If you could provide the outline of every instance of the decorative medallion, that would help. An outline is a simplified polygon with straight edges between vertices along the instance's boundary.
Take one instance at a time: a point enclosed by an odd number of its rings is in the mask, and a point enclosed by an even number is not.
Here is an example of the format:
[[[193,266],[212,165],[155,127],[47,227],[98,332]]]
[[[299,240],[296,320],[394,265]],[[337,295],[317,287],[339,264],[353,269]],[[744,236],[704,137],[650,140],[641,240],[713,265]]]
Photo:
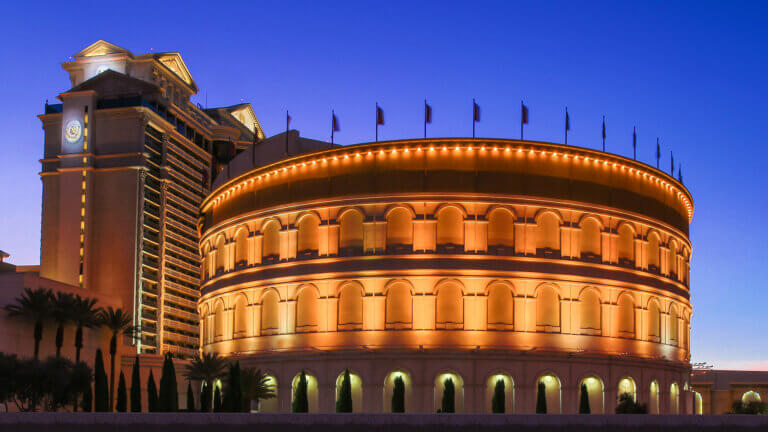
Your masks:
[[[65,131],[65,136],[67,140],[72,143],[77,142],[81,138],[82,134],[82,126],[79,120],[72,120],[67,123]]]

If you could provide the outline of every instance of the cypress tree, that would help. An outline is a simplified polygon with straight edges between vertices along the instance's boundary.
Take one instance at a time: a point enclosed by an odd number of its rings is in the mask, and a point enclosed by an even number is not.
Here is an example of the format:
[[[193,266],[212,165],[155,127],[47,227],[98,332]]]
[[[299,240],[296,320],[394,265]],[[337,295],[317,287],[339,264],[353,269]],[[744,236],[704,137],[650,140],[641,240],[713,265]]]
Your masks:
[[[351,386],[351,377],[348,369],[346,369],[344,373],[338,398],[336,402],[336,413],[349,413],[353,412],[353,404]]]
[[[444,387],[441,408],[442,413],[455,413],[455,387],[452,378],[446,378],[444,382]]]
[[[84,412],[92,412],[93,408],[93,394],[90,382],[85,388],[82,396],[81,405],[81,410]]]
[[[202,412],[211,412],[211,399],[212,395],[209,383],[203,382],[203,387],[201,393],[201,399],[200,403]]]
[[[215,388],[213,399],[213,411],[216,412],[221,412],[222,410],[222,406],[221,393],[220,389],[217,385]]]
[[[97,349],[94,366],[95,372],[94,380],[95,410],[97,412],[107,412],[111,411],[111,407],[109,407],[109,400],[108,379],[105,371],[102,352],[100,349]]]
[[[127,412],[127,392],[125,378],[124,374],[121,370],[119,378],[119,382],[117,391],[116,412]]]
[[[223,396],[223,411],[228,412],[243,412],[244,404],[243,400],[242,377],[239,362],[240,361],[230,364],[228,369],[227,390]]]
[[[394,380],[393,386],[393,390],[391,406],[391,411],[394,413],[405,413],[405,388],[404,381],[401,376],[397,376]]]
[[[158,412],[158,396],[157,389],[154,378],[152,369],[150,370],[147,387],[148,411],[151,412]]]
[[[178,411],[178,392],[175,368],[170,354],[166,354],[165,357],[161,376],[158,403],[159,401],[158,410],[162,412],[174,412]]]
[[[504,380],[500,378],[496,382],[494,390],[492,401],[492,413],[505,413],[505,385]]]
[[[193,412],[195,411],[195,407],[194,394],[191,386],[191,382],[188,383],[187,394],[187,401],[186,403],[188,412]]]
[[[130,408],[131,412],[141,412],[141,392],[140,375],[139,356],[137,355],[133,366],[131,376],[130,403]]]
[[[580,389],[580,393],[579,414],[590,414],[591,412],[589,401],[588,391],[586,383],[582,383]]]
[[[294,399],[292,402],[292,412],[297,413],[307,413],[309,408],[308,407],[307,380],[304,370],[302,370],[295,391],[294,395]]]
[[[537,391],[536,414],[547,414],[546,387],[544,383],[540,381],[538,384]]]

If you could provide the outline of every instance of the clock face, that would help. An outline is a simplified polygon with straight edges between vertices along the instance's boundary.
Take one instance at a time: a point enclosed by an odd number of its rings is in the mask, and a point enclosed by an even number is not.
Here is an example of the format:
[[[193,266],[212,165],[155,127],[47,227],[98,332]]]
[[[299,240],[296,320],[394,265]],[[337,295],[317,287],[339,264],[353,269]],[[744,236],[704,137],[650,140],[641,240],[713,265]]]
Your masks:
[[[65,136],[67,140],[72,143],[77,142],[81,138],[82,134],[82,126],[79,120],[72,120],[67,123],[65,131]]]

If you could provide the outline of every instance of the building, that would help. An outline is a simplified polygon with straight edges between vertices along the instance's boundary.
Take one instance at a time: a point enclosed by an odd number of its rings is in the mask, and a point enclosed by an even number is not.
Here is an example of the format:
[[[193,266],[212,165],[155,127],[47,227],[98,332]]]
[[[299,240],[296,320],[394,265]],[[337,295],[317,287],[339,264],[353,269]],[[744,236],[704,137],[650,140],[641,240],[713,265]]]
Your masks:
[[[692,413],[693,397],[690,386],[689,339],[691,313],[689,271],[692,246],[687,233],[694,209],[691,194],[680,182],[657,169],[631,159],[588,149],[540,142],[494,139],[447,138],[382,142],[327,148],[282,158],[260,158],[282,141],[267,142],[236,157],[201,204],[202,295],[199,302],[202,351],[241,359],[242,364],[267,370],[277,389],[278,399],[262,402],[262,411],[288,411],[299,373],[307,372],[310,411],[331,412],[345,369],[350,369],[354,411],[389,412],[396,378],[404,380],[407,412],[434,412],[439,409],[448,377],[454,383],[457,412],[490,412],[494,387],[502,381],[507,412],[534,413],[539,385],[544,385],[548,413],[576,413],[584,384],[593,413],[612,413],[623,393],[648,406],[651,413]]]
[[[199,348],[198,321],[196,307],[199,294],[200,272],[199,242],[197,230],[199,206],[209,190],[211,178],[235,155],[265,136],[250,104],[205,109],[191,102],[190,97],[199,91],[179,53],[154,53],[138,55],[104,41],[98,41],[78,53],[62,67],[69,73],[71,88],[59,95],[60,104],[46,104],[45,113],[39,116],[46,134],[41,174],[43,191],[40,277],[83,288],[87,292],[116,299],[123,308],[133,311],[135,325],[141,327],[141,336],[136,348],[139,353],[172,353],[182,357],[196,354]]]
[[[768,401],[768,371],[724,370],[693,370],[692,375],[692,384],[694,392],[694,413],[699,414],[723,414],[732,411],[734,402],[739,401],[744,404],[755,401],[760,402]]]

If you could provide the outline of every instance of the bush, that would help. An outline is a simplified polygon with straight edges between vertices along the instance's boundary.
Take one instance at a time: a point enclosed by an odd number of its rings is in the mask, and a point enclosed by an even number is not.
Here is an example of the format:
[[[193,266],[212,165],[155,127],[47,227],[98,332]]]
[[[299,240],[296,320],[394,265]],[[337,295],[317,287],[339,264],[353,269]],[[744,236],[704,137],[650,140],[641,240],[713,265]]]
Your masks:
[[[349,413],[353,412],[353,405],[351,385],[351,377],[348,369],[346,369],[344,373],[338,398],[336,402],[336,413]]]
[[[498,379],[495,384],[494,392],[492,400],[492,413],[505,413],[505,384],[503,379]]]
[[[0,403],[13,402],[21,412],[36,411],[40,405],[47,411],[55,411],[70,406],[75,411],[82,396],[84,398],[90,390],[91,374],[90,368],[83,363],[75,364],[68,359],[51,357],[42,362],[34,359],[19,359],[12,355],[0,355]]]
[[[455,413],[455,387],[452,378],[445,378],[444,385],[443,394],[440,412],[445,413]]]
[[[537,391],[536,414],[547,414],[546,387],[544,382],[539,382],[537,387]]]
[[[111,411],[111,407],[109,407],[109,394],[108,379],[105,371],[102,352],[99,348],[96,353],[94,368],[95,372],[94,383],[95,407],[95,412],[107,412]]]
[[[308,411],[307,379],[304,370],[302,370],[299,379],[294,396],[294,400],[292,402],[292,412],[297,413],[307,413]]]
[[[127,391],[124,373],[121,371],[120,373],[118,386],[117,390],[116,411],[119,412],[127,412]]]
[[[405,388],[404,381],[401,376],[397,376],[394,380],[393,387],[393,392],[392,396],[391,409],[393,413],[405,413]]]
[[[752,401],[745,404],[741,400],[733,401],[732,408],[730,414],[748,414],[752,415],[761,414],[768,414],[768,404],[760,401]]]
[[[619,402],[615,410],[616,414],[648,414],[648,408],[646,404],[640,404],[635,401],[633,397],[630,393],[622,393],[619,398]]]
[[[579,414],[590,414],[591,412],[589,401],[588,389],[586,384],[582,383],[580,389],[580,393]]]

